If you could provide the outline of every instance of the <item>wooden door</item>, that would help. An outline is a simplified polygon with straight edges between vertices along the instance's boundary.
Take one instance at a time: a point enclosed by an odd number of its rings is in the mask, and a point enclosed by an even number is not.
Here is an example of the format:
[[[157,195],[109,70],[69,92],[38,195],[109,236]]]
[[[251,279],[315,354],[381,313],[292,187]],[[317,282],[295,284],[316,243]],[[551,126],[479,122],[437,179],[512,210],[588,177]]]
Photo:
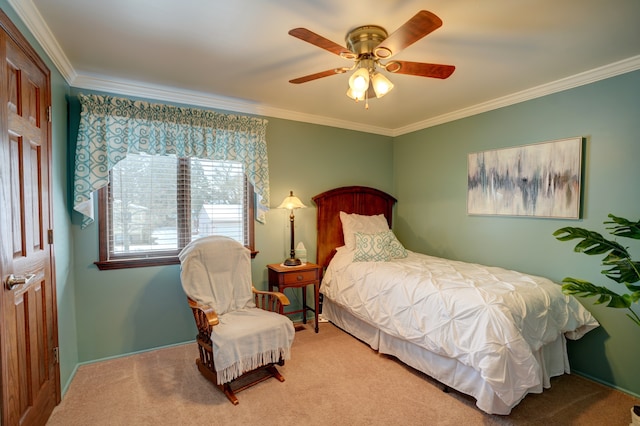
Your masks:
[[[0,100],[0,220],[0,358],[0,389],[2,396],[2,406],[0,422],[3,426],[24,425],[44,425],[60,397],[57,333],[57,316],[52,237],[52,211],[49,168],[50,162],[50,125],[48,117],[50,108],[50,71],[5,15],[0,10],[0,53],[2,57]]]

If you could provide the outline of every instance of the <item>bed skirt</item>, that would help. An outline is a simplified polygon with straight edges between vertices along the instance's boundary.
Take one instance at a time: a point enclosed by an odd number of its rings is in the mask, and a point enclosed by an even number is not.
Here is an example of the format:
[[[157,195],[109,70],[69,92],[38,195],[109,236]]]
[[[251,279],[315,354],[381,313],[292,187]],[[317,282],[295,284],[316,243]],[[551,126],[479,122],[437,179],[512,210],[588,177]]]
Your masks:
[[[534,353],[542,370],[543,383],[524,392],[520,399],[510,406],[506,405],[496,394],[488,383],[483,380],[479,372],[468,366],[462,364],[454,359],[445,357],[426,350],[414,344],[389,335],[366,322],[352,315],[349,311],[334,303],[325,296],[323,303],[323,316],[337,326],[367,344],[373,349],[383,354],[392,355],[411,367],[424,373],[445,385],[475,398],[477,407],[488,414],[508,415],[515,406],[529,393],[541,393],[543,389],[550,387],[550,378],[570,372],[566,348],[566,338],[561,334],[556,340],[546,345]]]

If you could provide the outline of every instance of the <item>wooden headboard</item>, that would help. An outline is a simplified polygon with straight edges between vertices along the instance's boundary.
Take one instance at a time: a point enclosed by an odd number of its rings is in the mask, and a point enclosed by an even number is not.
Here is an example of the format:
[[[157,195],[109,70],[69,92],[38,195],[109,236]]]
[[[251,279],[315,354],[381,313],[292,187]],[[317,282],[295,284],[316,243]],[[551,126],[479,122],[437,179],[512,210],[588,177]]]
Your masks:
[[[390,227],[392,226],[392,209],[397,200],[392,196],[382,191],[370,187],[354,186],[348,186],[330,190],[315,196],[312,198],[317,207],[317,263],[324,267],[327,267],[337,248],[344,245],[342,226],[339,216],[340,211],[365,215],[371,215],[384,214]]]

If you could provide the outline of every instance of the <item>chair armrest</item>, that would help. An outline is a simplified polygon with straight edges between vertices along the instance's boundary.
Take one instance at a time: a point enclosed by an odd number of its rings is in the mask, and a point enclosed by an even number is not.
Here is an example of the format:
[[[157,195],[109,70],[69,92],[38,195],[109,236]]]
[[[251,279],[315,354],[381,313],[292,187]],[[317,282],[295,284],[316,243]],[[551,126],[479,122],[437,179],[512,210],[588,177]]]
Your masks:
[[[192,310],[198,331],[200,337],[206,341],[209,341],[213,325],[214,326],[219,324],[218,316],[214,309],[209,306],[203,305],[187,297],[188,303]]]
[[[283,314],[284,312],[284,306],[288,306],[290,302],[286,295],[280,292],[266,291],[261,291],[252,286],[252,291],[255,297],[255,303],[257,307],[266,310]]]

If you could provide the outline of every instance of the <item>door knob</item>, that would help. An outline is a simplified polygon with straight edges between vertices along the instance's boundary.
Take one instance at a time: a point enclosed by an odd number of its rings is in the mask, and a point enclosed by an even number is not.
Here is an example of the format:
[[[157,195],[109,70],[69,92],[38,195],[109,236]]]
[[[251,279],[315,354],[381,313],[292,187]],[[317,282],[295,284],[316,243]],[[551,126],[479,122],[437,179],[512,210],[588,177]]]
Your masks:
[[[35,276],[35,274],[28,274],[24,276],[15,276],[11,273],[7,278],[5,282],[6,287],[8,290],[12,290],[15,286],[22,284],[28,284]]]

